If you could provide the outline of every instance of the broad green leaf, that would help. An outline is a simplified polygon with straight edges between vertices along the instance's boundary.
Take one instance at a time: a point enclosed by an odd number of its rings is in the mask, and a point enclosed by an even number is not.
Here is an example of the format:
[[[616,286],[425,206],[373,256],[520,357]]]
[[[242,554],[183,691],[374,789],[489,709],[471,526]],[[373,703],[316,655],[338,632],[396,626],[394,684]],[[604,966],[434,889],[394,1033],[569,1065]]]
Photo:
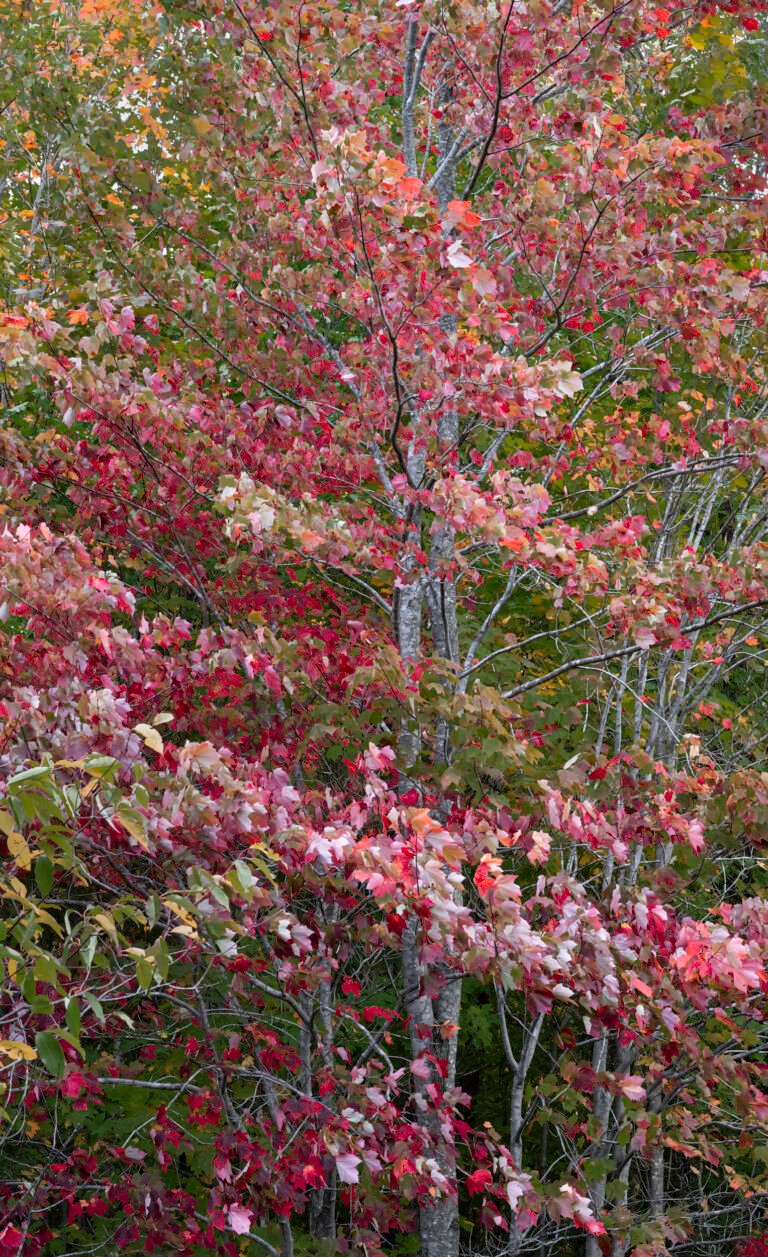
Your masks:
[[[40,854],[35,861],[34,867],[35,879],[40,893],[44,898],[49,894],[53,886],[54,874],[54,865],[50,857],[44,854]]]
[[[68,1029],[75,1038],[79,1040],[80,1036],[81,1022],[81,1018],[80,1009],[78,1001],[75,997],[70,997],[67,1002],[66,1007],[66,1021]]]
[[[50,1031],[38,1031],[35,1037],[37,1054],[48,1072],[56,1077],[60,1077],[64,1074],[65,1062],[64,1053],[58,1038]]]

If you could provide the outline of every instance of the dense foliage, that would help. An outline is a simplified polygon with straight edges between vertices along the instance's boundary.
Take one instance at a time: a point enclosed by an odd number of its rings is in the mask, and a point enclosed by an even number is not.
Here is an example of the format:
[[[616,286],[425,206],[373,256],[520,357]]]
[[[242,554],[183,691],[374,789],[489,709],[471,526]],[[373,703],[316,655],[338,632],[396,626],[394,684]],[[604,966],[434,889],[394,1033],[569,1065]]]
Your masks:
[[[764,346],[768,303],[768,16],[742,0],[369,0],[1,0],[0,836],[0,1257],[112,1254],[355,1254],[757,1257],[768,1244],[768,771],[768,389]]]

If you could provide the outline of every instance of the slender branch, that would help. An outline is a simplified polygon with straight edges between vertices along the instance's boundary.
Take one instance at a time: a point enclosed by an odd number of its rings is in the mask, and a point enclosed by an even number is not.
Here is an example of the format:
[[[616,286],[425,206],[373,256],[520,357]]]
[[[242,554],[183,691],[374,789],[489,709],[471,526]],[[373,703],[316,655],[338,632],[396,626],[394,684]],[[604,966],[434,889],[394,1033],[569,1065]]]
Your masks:
[[[464,190],[463,198],[467,199],[474,190],[487,158],[498,128],[502,101],[504,97],[503,92],[502,61],[505,41],[508,28],[514,8],[514,0],[510,1],[501,32],[495,65],[496,89],[491,125],[474,170]]]
[[[505,699],[514,698],[564,674],[580,667],[592,667],[615,659],[638,654],[658,648],[668,648],[666,643],[658,643],[653,646],[640,646],[635,644],[606,652],[600,655],[586,656],[566,662],[543,675],[503,693],[501,697]],[[734,607],[688,626],[686,632],[696,631],[708,627],[739,614],[768,605],[768,597],[738,607]]]
[[[504,591],[487,615],[471,643],[466,655],[464,663],[464,669],[459,678],[459,684],[457,692],[463,693],[466,689],[466,681],[473,670],[472,666],[475,655],[495,619],[513,592],[519,576],[517,568],[513,567],[510,571]]]
[[[593,616],[587,615],[571,624],[559,629],[547,629],[532,635],[523,640],[495,650],[462,672],[459,679],[463,680],[476,672],[487,663],[499,656],[515,651],[544,638],[549,639],[570,631],[582,625],[593,621]]]
[[[252,1240],[260,1246],[274,1257],[281,1257],[279,1250],[260,1236],[255,1233],[248,1231],[237,1233],[244,1239]],[[210,1225],[211,1218],[206,1215],[201,1214],[196,1212],[194,1216],[200,1221]]]

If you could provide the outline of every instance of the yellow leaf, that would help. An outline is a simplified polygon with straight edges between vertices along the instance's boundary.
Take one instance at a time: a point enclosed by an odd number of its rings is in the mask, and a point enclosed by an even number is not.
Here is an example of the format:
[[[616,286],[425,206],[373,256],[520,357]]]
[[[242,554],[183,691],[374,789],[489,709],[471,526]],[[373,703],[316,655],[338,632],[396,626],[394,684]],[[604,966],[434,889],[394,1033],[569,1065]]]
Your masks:
[[[116,939],[116,929],[114,920],[110,915],[103,913],[95,913],[93,919],[103,929]]]
[[[165,907],[170,910],[173,914],[180,918],[184,924],[173,928],[170,932],[182,934],[187,937],[198,938],[199,935],[193,918],[187,910],[168,899],[162,901]]]
[[[163,899],[163,905],[187,924],[194,926],[194,919],[187,909],[169,899]]]
[[[145,744],[159,754],[163,754],[163,742],[161,736],[158,731],[148,724],[141,723],[134,727],[134,731],[142,737]]]
[[[7,835],[7,841],[8,849],[18,866],[26,871],[31,867],[32,859],[32,855],[28,846],[22,835],[14,831]]]
[[[31,1061],[37,1059],[37,1054],[36,1050],[25,1042],[13,1040],[0,1040],[0,1053],[8,1057],[13,1060],[24,1060]]]
[[[15,824],[12,817],[8,813],[0,811],[0,832],[8,836],[15,832]]]
[[[122,802],[117,808],[117,817],[124,828],[145,850],[149,850],[149,844],[147,840],[143,819],[140,814]]]
[[[45,910],[34,906],[34,911],[37,919],[42,923],[47,925],[56,933],[58,937],[63,938],[63,933],[62,929],[56,920]]]

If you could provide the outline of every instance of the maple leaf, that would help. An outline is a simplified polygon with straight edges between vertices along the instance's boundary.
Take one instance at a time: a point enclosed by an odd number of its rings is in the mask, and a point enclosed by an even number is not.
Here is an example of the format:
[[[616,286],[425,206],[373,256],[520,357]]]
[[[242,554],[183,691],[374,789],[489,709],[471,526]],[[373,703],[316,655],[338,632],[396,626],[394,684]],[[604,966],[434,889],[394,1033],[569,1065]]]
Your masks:
[[[230,1227],[236,1234],[247,1234],[250,1230],[253,1218],[253,1213],[249,1208],[238,1205],[231,1205],[227,1211],[227,1220]]]
[[[491,271],[481,266],[475,266],[472,272],[471,281],[474,288],[480,295],[492,298],[496,297],[498,290],[497,282]]]
[[[397,189],[398,195],[405,199],[410,200],[416,198],[423,189],[423,184],[421,180],[414,176],[409,176],[400,180],[397,185]]]
[[[635,632],[635,642],[641,649],[646,650],[656,644],[657,638],[654,630],[647,626],[639,626]]]
[[[339,1179],[342,1183],[350,1185],[358,1184],[359,1180],[359,1176],[358,1167],[361,1162],[361,1158],[351,1153],[335,1156],[335,1163]]]
[[[142,738],[145,744],[157,753],[162,754],[164,749],[163,740],[158,730],[147,724],[142,723],[134,726],[134,732],[138,733]]]
[[[619,1080],[618,1084],[622,1095],[623,1095],[629,1100],[636,1103],[642,1103],[646,1097],[646,1093],[642,1078],[632,1075],[627,1075]]]
[[[484,1190],[492,1181],[492,1176],[489,1170],[485,1168],[481,1168],[467,1175],[465,1181],[465,1185],[470,1195],[475,1195]]]
[[[481,222],[481,217],[471,209],[471,203],[467,201],[453,200],[448,203],[442,226],[449,230],[458,226],[466,230],[471,230]]]
[[[460,241],[455,241],[448,246],[446,253],[446,257],[449,265],[456,268],[466,268],[474,265],[473,260],[465,251]]]

